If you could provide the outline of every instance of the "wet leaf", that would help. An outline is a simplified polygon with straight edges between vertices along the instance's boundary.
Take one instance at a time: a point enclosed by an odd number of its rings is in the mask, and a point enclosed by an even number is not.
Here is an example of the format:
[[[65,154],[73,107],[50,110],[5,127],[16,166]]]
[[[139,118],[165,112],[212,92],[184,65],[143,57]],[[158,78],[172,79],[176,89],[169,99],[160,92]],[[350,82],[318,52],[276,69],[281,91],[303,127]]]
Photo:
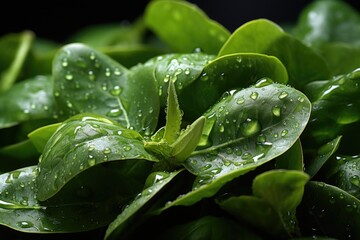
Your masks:
[[[38,200],[45,200],[56,194],[66,183],[80,173],[98,164],[110,161],[125,160],[132,159],[136,162],[139,158],[151,161],[158,161],[155,157],[146,152],[143,145],[143,139],[141,135],[135,131],[127,129],[106,118],[97,115],[81,114],[73,117],[65,121],[56,131],[49,140],[45,147],[39,163],[39,168],[40,172],[36,182],[39,187],[38,192]]]
[[[154,1],[148,5],[145,11],[145,20],[148,27],[160,38],[176,52],[183,52],[187,53],[192,52],[197,49],[209,54],[217,54],[221,47],[230,35],[228,30],[213,20],[209,19],[205,13],[195,5],[188,2],[180,1]]]

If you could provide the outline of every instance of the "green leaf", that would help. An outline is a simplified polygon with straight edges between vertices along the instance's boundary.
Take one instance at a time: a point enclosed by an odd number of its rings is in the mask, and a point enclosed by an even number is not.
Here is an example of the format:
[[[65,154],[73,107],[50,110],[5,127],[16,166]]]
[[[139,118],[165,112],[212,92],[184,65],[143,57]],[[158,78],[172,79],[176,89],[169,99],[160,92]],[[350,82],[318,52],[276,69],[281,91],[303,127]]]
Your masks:
[[[205,216],[180,225],[178,225],[164,231],[157,239],[170,239],[187,240],[210,239],[231,239],[254,240],[258,240],[263,239],[254,233],[249,229],[234,221],[223,217]]]
[[[285,32],[276,24],[270,20],[262,19],[259,19],[250,21],[239,27],[232,35],[224,45],[218,55],[221,56],[233,53],[260,53],[275,56],[285,65],[289,75],[289,84],[300,89],[307,83],[316,80],[328,79],[330,75],[328,67],[324,59],[313,49],[305,45],[300,41],[291,35]]]
[[[124,232],[127,227],[130,227],[131,222],[135,220],[136,216],[135,214],[139,211],[161,190],[179,173],[183,170],[178,170],[180,171],[172,172],[167,174],[163,172],[155,173],[149,177],[156,179],[152,181],[152,185],[148,186],[140,193],[136,197],[122,212],[108,227],[106,231],[104,239],[118,239],[115,237],[121,236]]]
[[[280,236],[284,235],[284,229],[280,217],[276,211],[269,203],[264,200],[257,197],[244,195],[242,196],[237,196],[231,197],[218,203],[222,209],[226,211],[231,215],[240,220],[249,223],[255,227],[260,229],[268,233],[272,236],[280,237]]]
[[[297,24],[293,32],[300,39],[307,44],[316,47],[328,42],[337,42],[348,43],[355,46],[360,46],[360,15],[358,11],[350,5],[344,1],[322,0],[324,1],[315,1],[310,4],[302,11]]]
[[[49,119],[53,119],[57,117],[57,110],[52,93],[52,89],[53,89],[51,80],[49,76],[37,76],[33,78],[25,80],[16,84],[9,90],[0,94],[0,113],[1,111],[0,120],[0,128],[7,128],[30,120]]]
[[[168,93],[167,107],[166,116],[166,121],[165,130],[163,138],[168,144],[171,144],[175,142],[178,137],[181,127],[181,121],[182,115],[178,101],[174,84],[173,80],[169,82]]]
[[[2,58],[0,61],[0,93],[5,91],[12,87],[18,78],[22,69],[32,43],[33,37],[33,32],[26,31],[18,34],[10,34],[6,35],[0,39],[0,50],[2,54]]]
[[[303,199],[301,212],[305,220],[303,223],[303,231],[313,235],[326,236],[338,239],[358,239],[360,236],[360,230],[358,227],[360,224],[360,214],[359,216],[360,203],[359,199],[336,187],[322,182],[310,181],[306,186]]]
[[[275,165],[277,169],[281,169],[294,170],[303,171],[304,167],[304,161],[303,150],[302,145],[300,139],[298,139],[293,146],[284,153],[276,158],[276,165]]]
[[[37,176],[38,172],[37,166],[31,166],[0,175],[0,224],[22,232],[41,233],[78,232],[87,231],[105,226],[116,216],[118,206],[128,201],[129,196],[132,192],[121,187],[128,180],[110,168],[98,167],[74,179],[71,184],[66,186],[60,194],[48,201],[40,202],[36,196],[36,187],[35,180]],[[108,185],[109,182],[115,182],[119,184]],[[134,190],[136,189],[133,183]]]
[[[293,88],[279,84],[270,84],[265,86],[258,87],[254,86],[241,90],[235,90],[228,93],[215,105],[204,114],[206,121],[211,121],[213,125],[208,140],[209,146],[194,151],[190,157],[185,161],[184,166],[197,177],[192,191],[167,204],[166,208],[177,205],[191,205],[203,198],[212,196],[226,183],[237,177],[246,173],[286,152],[298,139],[309,119],[311,105],[305,95]]]
[[[200,76],[206,64],[207,64],[214,59],[214,55],[212,55],[201,53],[190,53],[186,54],[168,54],[159,56],[151,59],[146,62],[143,66],[148,68],[148,73],[145,74],[155,78],[157,84],[158,92],[160,98],[160,102],[161,106],[165,106],[167,98],[167,92],[169,81],[173,81],[175,85],[178,96],[181,95],[183,89],[190,85]]]
[[[256,83],[259,79],[268,78],[279,83],[287,83],[288,78],[286,69],[282,63],[277,58],[260,54],[247,53],[243,54],[232,54],[219,57],[208,63],[204,68],[200,76],[190,85],[184,89],[179,97],[180,104],[186,114],[185,117],[192,119],[196,119],[200,114],[204,112],[218,100],[224,92],[234,88],[244,88]]]
[[[208,18],[206,14],[194,4],[183,1],[153,1],[146,6],[145,13],[145,22],[150,29],[176,52],[183,52],[187,53],[192,52],[197,49],[200,49],[204,52],[210,54],[217,54],[221,47],[230,35],[227,29],[216,22]]]
[[[343,133],[344,126],[353,123],[359,122],[360,118],[360,104],[358,96],[360,91],[359,85],[358,84],[360,80],[360,68],[352,72],[342,75],[337,76],[331,79],[322,81],[317,81],[307,84],[304,89],[305,94],[311,97],[313,105],[312,114],[310,123],[307,128],[306,137],[308,137],[311,144],[318,143],[324,144],[332,140]],[[343,136],[343,142],[347,136]]]
[[[316,157],[314,158],[310,161],[308,160],[306,164],[305,172],[311,176],[309,177],[314,177],[319,171],[322,167],[337,150],[340,144],[340,143],[342,136],[338,136],[338,137],[322,146],[318,149]]]
[[[252,186],[254,196],[246,196],[232,197],[219,203],[222,208],[235,217],[250,223],[255,227],[259,227],[274,237],[281,238],[287,237],[299,234],[298,230],[297,221],[295,214],[296,207],[300,204],[303,194],[305,185],[309,179],[308,175],[300,171],[294,170],[271,170],[258,175],[254,178]]]
[[[39,153],[42,153],[48,141],[62,123],[54,123],[56,124],[47,125],[43,127],[37,129],[33,131],[28,134],[28,138],[29,138],[31,142]]]
[[[51,137],[45,147],[39,163],[39,167],[40,173],[36,180],[38,187],[38,200],[45,200],[57,193],[65,184],[78,174],[95,165],[106,162],[111,161],[131,159],[135,161],[139,159],[143,159],[151,161],[158,161],[155,157],[146,152],[143,145],[143,139],[140,134],[132,130],[127,129],[110,120],[97,115],[84,114],[80,114],[69,119],[64,122]]]
[[[155,82],[129,72],[126,68],[107,56],[93,49],[81,44],[70,44],[63,47],[55,56],[53,68],[54,82],[54,93],[57,102],[63,111],[65,118],[83,112],[89,112],[103,115],[111,118],[126,127],[137,130],[143,134],[150,135],[156,129],[159,110],[159,100]]]
[[[202,132],[205,121],[205,117],[202,116],[190,125],[182,132],[178,138],[171,146],[173,148],[172,153],[173,158],[174,157],[175,161],[179,163],[183,163],[191,154],[196,148],[202,135]]]
[[[360,53],[360,46],[356,47],[352,46],[348,44],[340,43],[328,43],[321,46],[319,50],[321,54],[326,60],[330,70],[332,76],[343,74],[353,71],[360,67]]]
[[[323,175],[326,176],[325,180],[333,185],[338,187],[359,199],[360,199],[360,159],[359,155],[351,156],[347,156],[339,155],[331,158],[325,167],[326,167],[323,172]]]
[[[282,213],[295,210],[300,203],[302,199],[305,184],[309,181],[309,177],[307,174],[300,171],[294,170],[271,170],[273,171],[268,171],[257,176],[255,178],[252,185],[254,195],[266,201],[275,209],[279,212]]]

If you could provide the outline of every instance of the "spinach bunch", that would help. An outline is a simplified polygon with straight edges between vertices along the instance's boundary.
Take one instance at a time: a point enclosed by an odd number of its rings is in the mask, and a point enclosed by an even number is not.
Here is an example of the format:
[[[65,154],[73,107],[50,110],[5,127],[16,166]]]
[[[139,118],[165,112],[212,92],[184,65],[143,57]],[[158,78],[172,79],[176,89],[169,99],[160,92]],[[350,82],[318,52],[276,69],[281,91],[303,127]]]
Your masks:
[[[360,72],[360,13],[343,2],[331,0],[315,1],[304,9],[297,23],[285,29],[268,19],[258,19],[247,22],[232,33],[210,18],[195,5],[185,1],[160,0],[149,2],[142,17],[130,25],[91,26],[70,37],[69,43],[61,44],[38,38],[30,31],[5,35],[0,40],[0,103],[0,222],[4,235],[35,238],[41,233],[48,233],[47,237],[90,237],[98,239],[135,239],[146,237],[166,239],[357,239],[360,235],[360,164],[356,142],[360,116],[359,88]]]

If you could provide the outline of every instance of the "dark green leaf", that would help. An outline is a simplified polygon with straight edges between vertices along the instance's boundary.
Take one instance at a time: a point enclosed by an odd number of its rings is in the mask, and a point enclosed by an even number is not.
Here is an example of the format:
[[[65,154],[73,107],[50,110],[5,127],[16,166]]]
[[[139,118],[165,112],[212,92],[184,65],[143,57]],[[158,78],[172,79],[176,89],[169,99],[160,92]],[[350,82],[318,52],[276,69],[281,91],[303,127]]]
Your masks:
[[[53,68],[54,82],[54,94],[58,103],[63,111],[66,117],[85,112],[90,112],[108,116],[128,128],[134,129],[144,134],[150,135],[156,129],[159,110],[159,102],[157,89],[154,81],[131,74],[126,68],[107,56],[82,44],[71,44],[63,47],[55,56]]]
[[[324,59],[314,50],[307,46],[291,35],[285,32],[276,24],[270,20],[262,19],[258,19],[246,23],[237,29],[223,46],[218,56],[234,53],[259,53],[276,56],[285,66],[289,75],[289,84],[297,88],[301,88],[307,83],[316,80],[328,79],[330,75],[328,67]]]
[[[360,102],[358,97],[360,92],[359,84],[360,78],[360,69],[358,69],[345,75],[340,75],[325,81],[317,81],[307,84],[304,89],[305,94],[310,96],[313,104],[312,113],[312,120],[307,128],[307,136],[311,138],[307,141],[311,141],[313,145],[316,143],[320,143],[324,144],[334,139],[339,135],[343,135],[342,130],[345,125],[351,124],[360,121]]]
[[[331,156],[335,153],[339,146],[342,136],[338,136],[338,137],[331,141],[320,147],[315,158],[310,161],[308,160],[306,164],[306,168],[305,169],[306,173],[310,175],[310,177],[314,177],[317,173]]]
[[[195,5],[184,1],[152,1],[147,7],[145,13],[145,19],[146,23],[151,30],[177,52],[194,52],[194,50],[199,49],[209,54],[217,54],[221,47],[230,35],[230,33],[223,26],[208,18],[204,12]]]
[[[15,83],[18,78],[20,74],[32,43],[33,37],[33,32],[26,31],[18,34],[10,34],[6,35],[0,39],[0,51],[2,55],[0,62],[0,93],[9,89]]]
[[[37,178],[38,192],[38,200],[45,200],[57,193],[65,184],[78,174],[95,165],[109,161],[132,159],[135,161],[139,159],[145,159],[151,161],[158,161],[155,157],[146,152],[143,145],[143,139],[139,133],[116,124],[110,120],[96,115],[84,114],[80,114],[69,119],[64,122],[51,137],[45,147],[39,163],[39,168],[40,172]]]
[[[303,231],[307,232],[313,236],[319,235],[320,236],[326,236],[338,239],[356,239],[360,238],[360,230],[358,226],[360,226],[360,202],[358,199],[337,187],[320,182],[310,181],[306,186],[302,204],[303,206],[301,213],[304,217],[305,221],[303,223]]]
[[[294,34],[307,44],[317,47],[328,42],[339,42],[348,43],[352,45],[360,46],[360,16],[359,12],[344,1],[322,0],[324,1],[315,1],[307,6],[302,12],[296,27],[294,30]]]
[[[61,123],[56,123],[54,124],[48,125],[37,129],[33,131],[28,134],[28,137],[33,145],[39,153],[42,153],[48,141],[54,133],[55,133],[59,126],[61,126]]]
[[[240,239],[245,240],[258,240],[263,239],[259,236],[258,236],[249,229],[229,219],[221,217],[208,216],[204,216],[195,220],[165,230],[157,239],[167,239],[188,240],[211,239],[219,239],[236,240]]]
[[[216,58],[205,66],[201,74],[201,77],[197,78],[196,81],[184,89],[179,98],[180,104],[186,114],[185,117],[195,119],[204,112],[218,100],[225,91],[235,88],[244,88],[250,86],[260,79],[265,78],[269,78],[274,81],[280,83],[287,83],[288,78],[286,69],[283,65],[277,58],[260,54],[244,53],[246,54],[232,54]]]
[[[276,167],[277,169],[281,169],[294,170],[303,171],[304,167],[303,155],[303,151],[300,139],[298,139],[293,146],[284,153],[276,158]]]
[[[152,182],[152,185],[148,186],[140,193],[136,197],[133,202],[126,206],[122,213],[111,223],[106,231],[105,238],[103,239],[117,239],[116,237],[122,234],[126,227],[133,221],[135,217],[134,215],[145,205],[162,189],[182,170],[178,171],[169,173],[159,172],[159,173],[148,176],[155,180],[147,180],[147,182]]]
[[[264,200],[257,197],[243,195],[245,196],[231,197],[223,201],[219,202],[220,207],[236,218],[242,221],[249,223],[255,227],[264,231],[268,233],[273,236],[279,237],[284,234],[284,230],[282,222],[280,217],[276,211],[269,203]]]
[[[53,119],[57,117],[57,111],[52,92],[53,89],[51,80],[49,76],[38,76],[31,79],[25,80],[16,84],[9,90],[0,94],[0,113],[1,111],[0,120],[0,128],[10,127],[29,120],[48,119]]]
[[[256,87],[256,86],[228,93],[205,114],[207,124],[213,125],[208,138],[208,147],[194,151],[184,164],[187,169],[198,176],[194,184],[194,189],[166,206],[167,207],[178,205],[190,205],[205,197],[209,197],[216,193],[226,182],[246,173],[286,152],[297,140],[306,125],[310,115],[310,103],[305,95],[293,88],[278,84],[271,84],[266,86]]]
[[[39,233],[74,232],[86,231],[101,227],[109,224],[116,215],[118,204],[123,204],[129,200],[129,194],[134,193],[119,186],[129,180],[109,168],[98,167],[74,179],[71,185],[67,185],[59,195],[49,201],[41,202],[37,200],[35,180],[38,173],[37,166],[32,166],[0,175],[0,224],[4,225],[19,231]],[[115,182],[120,185],[114,184],[108,185],[109,182]]]

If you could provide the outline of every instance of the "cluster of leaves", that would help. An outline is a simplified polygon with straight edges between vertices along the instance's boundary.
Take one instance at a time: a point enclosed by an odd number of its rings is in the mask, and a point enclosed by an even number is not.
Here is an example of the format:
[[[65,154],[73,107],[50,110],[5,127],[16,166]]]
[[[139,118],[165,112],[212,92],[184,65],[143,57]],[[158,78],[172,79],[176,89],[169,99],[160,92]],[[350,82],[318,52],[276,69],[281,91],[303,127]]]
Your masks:
[[[89,235],[98,239],[137,239],[145,236],[161,239],[360,239],[360,161],[356,130],[360,128],[360,13],[342,1],[330,0],[315,1],[304,9],[296,25],[285,29],[268,19],[258,19],[245,23],[232,33],[210,18],[195,5],[185,1],[158,0],[149,3],[142,17],[132,24],[92,26],[72,36],[66,44],[58,44],[36,38],[30,31],[0,37],[0,135],[0,222],[3,233],[26,238],[41,233],[51,233],[47,237],[83,237]]]

